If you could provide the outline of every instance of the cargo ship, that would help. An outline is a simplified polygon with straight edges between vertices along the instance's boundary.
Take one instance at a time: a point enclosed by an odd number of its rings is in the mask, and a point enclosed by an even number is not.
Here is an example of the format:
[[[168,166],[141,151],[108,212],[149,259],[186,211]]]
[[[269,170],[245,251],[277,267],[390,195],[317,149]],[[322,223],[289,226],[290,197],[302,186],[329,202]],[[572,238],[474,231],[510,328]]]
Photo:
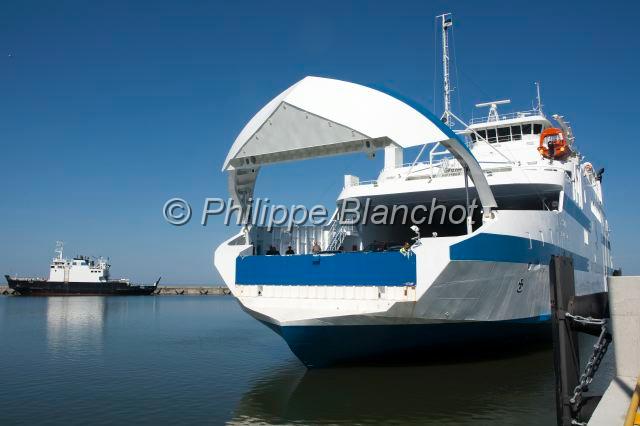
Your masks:
[[[5,275],[9,287],[21,295],[35,295],[47,296],[70,295],[151,295],[157,288],[160,278],[152,285],[139,285],[133,284],[127,279],[110,279],[109,269],[110,265],[107,260],[101,257],[96,259],[85,256],[77,256],[70,260],[64,257],[63,243],[59,241],[56,246],[55,255],[50,265],[49,279],[30,277],[20,277]]]

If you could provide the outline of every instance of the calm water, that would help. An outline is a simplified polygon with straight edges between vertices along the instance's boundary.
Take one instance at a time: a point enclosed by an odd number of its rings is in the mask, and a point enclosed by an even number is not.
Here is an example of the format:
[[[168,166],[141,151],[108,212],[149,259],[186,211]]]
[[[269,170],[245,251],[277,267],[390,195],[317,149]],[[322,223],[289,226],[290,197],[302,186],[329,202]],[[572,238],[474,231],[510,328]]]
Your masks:
[[[232,297],[104,297],[46,298],[0,297],[0,424],[27,423],[77,424],[96,423],[164,423],[371,424],[494,424],[547,425],[555,423],[553,364],[550,348],[502,359],[425,366],[341,368],[307,371],[288,350],[285,343],[273,332],[245,314]],[[606,364],[604,371],[610,374],[611,366]]]

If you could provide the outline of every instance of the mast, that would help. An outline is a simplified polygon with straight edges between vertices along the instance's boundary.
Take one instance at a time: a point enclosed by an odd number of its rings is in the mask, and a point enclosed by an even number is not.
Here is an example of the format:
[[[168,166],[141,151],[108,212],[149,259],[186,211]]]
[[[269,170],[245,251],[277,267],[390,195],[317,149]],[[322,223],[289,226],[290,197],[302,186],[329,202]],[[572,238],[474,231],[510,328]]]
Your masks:
[[[543,115],[542,107],[543,105],[542,104],[540,90],[540,83],[538,82],[534,82],[536,86],[537,98],[537,105],[536,109],[539,114],[542,115]]]
[[[448,29],[453,26],[451,13],[446,13],[435,17],[441,19],[442,39],[442,53],[443,75],[444,101],[444,111],[442,117],[443,121],[452,129],[454,125],[454,121],[451,116],[451,93],[452,91],[450,83],[450,61],[449,52]]]
[[[55,253],[57,254],[57,258],[58,260],[62,260],[63,258],[63,241],[56,241],[56,246]]]

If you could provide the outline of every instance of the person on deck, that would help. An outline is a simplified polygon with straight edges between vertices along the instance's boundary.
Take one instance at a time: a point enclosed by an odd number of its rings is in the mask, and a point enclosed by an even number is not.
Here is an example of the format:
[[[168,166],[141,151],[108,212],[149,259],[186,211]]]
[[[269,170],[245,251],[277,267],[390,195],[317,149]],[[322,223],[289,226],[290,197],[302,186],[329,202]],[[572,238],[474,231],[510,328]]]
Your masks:
[[[289,245],[285,253],[285,255],[295,255],[295,253],[293,249],[292,250],[292,246]]]
[[[400,250],[400,253],[404,255],[405,256],[409,256],[410,254],[411,245],[407,242],[405,242],[403,246]]]
[[[312,253],[315,254],[319,254],[321,250],[321,248],[319,244],[314,240],[312,248]]]
[[[266,255],[280,255],[280,252],[274,247],[276,246],[271,245],[266,253]]]

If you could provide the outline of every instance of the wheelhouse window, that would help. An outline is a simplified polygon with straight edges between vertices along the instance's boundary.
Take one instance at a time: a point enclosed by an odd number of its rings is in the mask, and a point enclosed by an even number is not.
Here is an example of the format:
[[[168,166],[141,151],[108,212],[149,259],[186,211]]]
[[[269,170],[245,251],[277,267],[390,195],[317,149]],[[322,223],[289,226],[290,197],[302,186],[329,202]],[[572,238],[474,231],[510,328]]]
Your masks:
[[[498,138],[498,142],[507,142],[511,140],[510,129],[510,127],[501,127],[497,129]]]
[[[534,130],[533,133],[536,134],[536,135],[541,133],[542,131],[542,124],[534,124],[533,129]]]
[[[487,129],[487,139],[489,143],[493,143],[497,142],[496,131],[496,129]]]
[[[474,142],[481,141],[486,141],[490,143],[499,143],[513,141],[522,141],[523,135],[532,134],[532,131],[540,132],[542,124],[523,124],[522,126],[518,125],[478,130],[469,134],[469,138]]]
[[[516,141],[522,139],[522,135],[521,137],[522,132],[521,128],[518,124],[518,126],[511,126],[511,130],[512,140]]]

